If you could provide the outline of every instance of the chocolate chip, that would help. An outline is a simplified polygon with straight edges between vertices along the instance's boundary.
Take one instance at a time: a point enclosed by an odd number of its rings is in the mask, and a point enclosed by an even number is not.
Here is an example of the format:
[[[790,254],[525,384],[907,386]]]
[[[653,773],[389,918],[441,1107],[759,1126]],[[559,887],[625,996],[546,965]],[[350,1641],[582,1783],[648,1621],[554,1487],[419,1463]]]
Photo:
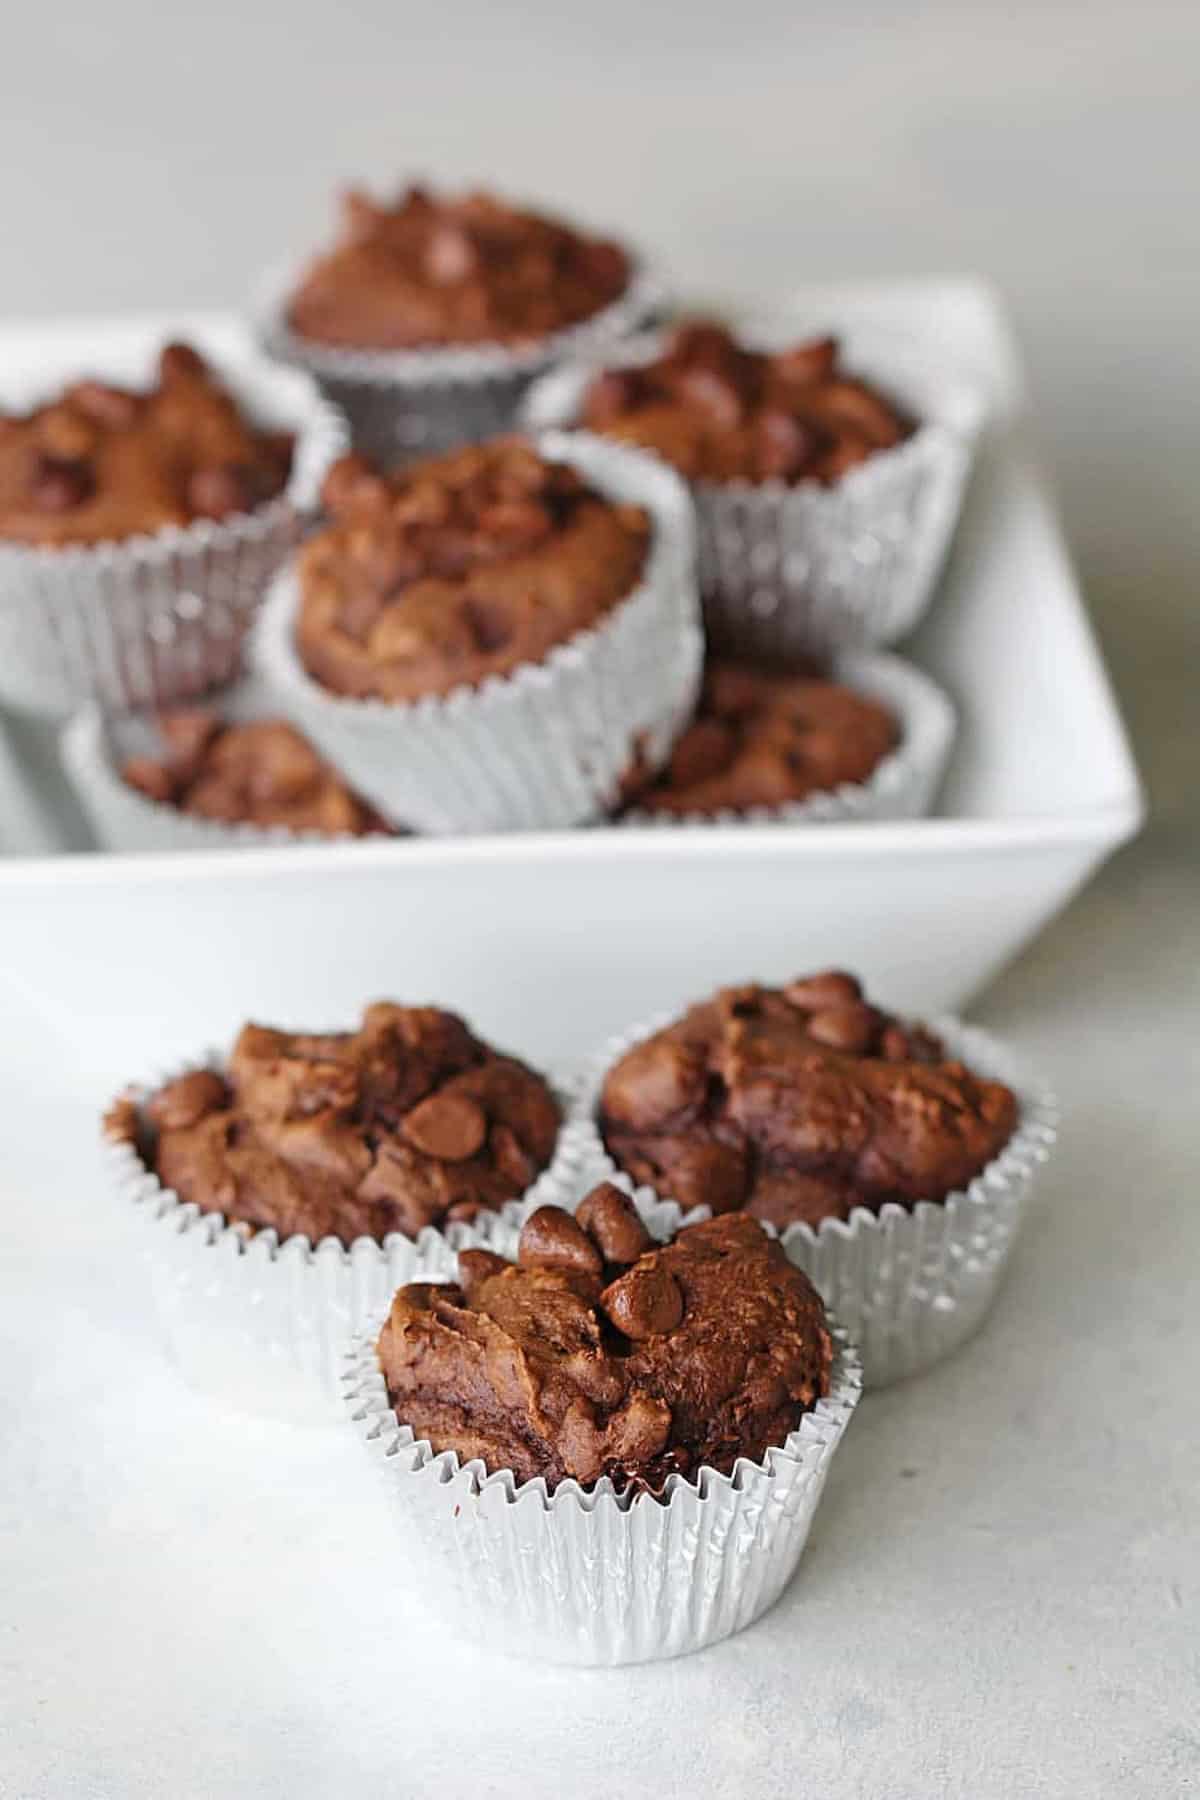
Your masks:
[[[542,1267],[556,1269],[569,1273],[598,1277],[602,1272],[602,1260],[600,1252],[573,1216],[560,1208],[543,1205],[526,1220],[520,1234],[518,1260],[522,1267]]]
[[[412,1146],[427,1155],[449,1162],[465,1161],[477,1153],[485,1141],[487,1133],[487,1119],[479,1105],[468,1096],[451,1090],[431,1095],[411,1110],[402,1121],[402,1134]]]
[[[477,1287],[484,1281],[502,1273],[506,1269],[512,1266],[506,1259],[487,1249],[462,1249],[458,1255],[458,1271],[460,1284],[469,1298]]]
[[[837,357],[838,343],[834,337],[826,337],[794,346],[774,354],[769,359],[769,374],[789,387],[801,387],[827,380],[833,375]]]
[[[466,280],[478,267],[478,255],[470,236],[459,226],[449,221],[440,221],[433,228],[425,252],[424,263],[427,274],[434,283],[450,284]]]
[[[73,385],[67,392],[65,397],[69,404],[91,420],[110,429],[123,429],[132,424],[138,415],[140,404],[138,396],[126,390],[95,380],[84,380]]]
[[[190,511],[198,517],[220,520],[237,513],[248,511],[254,502],[254,487],[247,470],[236,464],[218,464],[197,468],[190,476],[187,488],[187,502]]]
[[[683,1320],[684,1304],[682,1291],[667,1267],[656,1257],[650,1257],[634,1266],[605,1289],[600,1296],[600,1304],[616,1328],[632,1340],[638,1341],[673,1330]]]
[[[94,491],[95,484],[93,472],[87,463],[78,459],[71,459],[42,454],[36,460],[30,489],[32,501],[38,510],[50,513],[66,512],[84,503]]]
[[[791,981],[784,989],[785,998],[793,1005],[805,1010],[821,1010],[858,1003],[862,997],[862,986],[854,976],[842,971],[830,970]]]
[[[228,1091],[225,1081],[213,1071],[196,1069],[163,1086],[147,1103],[146,1111],[153,1123],[161,1129],[184,1129],[195,1124],[206,1115],[226,1105],[228,1100]]]
[[[862,1054],[870,1049],[877,1035],[880,1019],[877,1009],[861,1002],[839,1006],[816,1012],[808,1020],[807,1029],[810,1036],[826,1046],[849,1053]]]
[[[325,477],[321,491],[321,502],[326,511],[336,517],[345,517],[353,513],[387,504],[391,496],[388,483],[363,456],[353,453],[334,461]]]
[[[672,750],[668,766],[668,779],[672,786],[687,787],[708,779],[727,768],[735,756],[737,740],[730,727],[717,718],[699,719],[683,733]]]
[[[606,1263],[631,1264],[653,1247],[653,1239],[638,1214],[632,1200],[613,1183],[606,1182],[597,1186],[581,1201],[576,1214],[577,1221],[598,1246]]]
[[[519,501],[500,501],[481,510],[478,522],[480,531],[493,540],[497,548],[505,555],[514,555],[535,547],[553,531],[553,520],[544,506],[531,499]]]
[[[732,429],[741,423],[743,412],[742,398],[733,382],[717,371],[706,367],[685,368],[675,379],[677,389],[689,403],[706,413],[718,428]]]
[[[191,346],[181,342],[172,342],[163,347],[159,357],[159,379],[166,386],[176,381],[202,379],[208,375],[207,364],[201,355]]]
[[[815,435],[790,414],[781,410],[769,409],[762,412],[754,422],[756,472],[759,478],[765,480],[787,480],[796,476],[816,447]]]

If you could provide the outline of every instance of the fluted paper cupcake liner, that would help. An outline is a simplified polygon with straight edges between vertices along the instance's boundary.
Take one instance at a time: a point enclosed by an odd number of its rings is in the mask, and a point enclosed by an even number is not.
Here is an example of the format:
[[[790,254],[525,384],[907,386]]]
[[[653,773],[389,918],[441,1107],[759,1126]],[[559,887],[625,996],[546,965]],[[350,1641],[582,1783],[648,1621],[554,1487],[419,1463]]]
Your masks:
[[[779,1234],[789,1258],[807,1273],[860,1351],[866,1388],[880,1387],[928,1369],[962,1345],[979,1328],[997,1293],[1039,1168],[1054,1145],[1058,1113],[1054,1096],[989,1034],[948,1017],[930,1022],[952,1058],[960,1059],[978,1075],[1006,1082],[1018,1096],[1019,1122],[1007,1145],[968,1186],[937,1202],[921,1201],[911,1209],[889,1202],[877,1213],[856,1207],[847,1221],[826,1218],[816,1228],[796,1222]],[[671,1012],[610,1040],[589,1065],[577,1085],[570,1120],[561,1140],[580,1192],[608,1179],[640,1200],[671,1198],[635,1184],[607,1151],[596,1120],[606,1072],[622,1055],[679,1016]]]
[[[383,352],[322,345],[292,332],[287,323],[287,304],[303,272],[295,267],[273,273],[262,285],[253,307],[257,336],[266,353],[310,373],[349,420],[356,448],[384,465],[482,440],[511,429],[530,382],[549,368],[576,356],[600,353],[651,322],[663,306],[664,286],[650,270],[636,268],[624,293],[593,317],[530,344],[447,346]]]
[[[450,693],[403,704],[337,696],[307,673],[293,641],[299,589],[290,570],[278,579],[263,610],[253,654],[267,691],[359,793],[388,819],[431,834],[569,827],[597,817],[609,807],[635,754],[649,769],[660,766],[695,706],[704,654],[695,585],[692,510],[679,478],[654,460],[584,434],[547,433],[537,444],[544,455],[573,465],[598,491],[617,501],[639,503],[651,514],[654,535],[638,587],[592,627],[551,650],[543,661]]]
[[[146,1166],[134,1145],[106,1136],[102,1148],[111,1187],[137,1222],[154,1304],[174,1361],[190,1386],[241,1411],[314,1423],[340,1416],[341,1381],[347,1340],[384,1315],[396,1288],[415,1278],[453,1277],[458,1248],[472,1243],[513,1256],[522,1220],[539,1204],[574,1204],[577,1176],[574,1152],[562,1146],[524,1196],[467,1224],[425,1228],[414,1238],[395,1232],[381,1242],[360,1238],[348,1249],[335,1237],[314,1244],[303,1234],[280,1239],[274,1229],[260,1230],[184,1201]],[[123,1091],[140,1104],[168,1080],[199,1067],[222,1068],[221,1056],[209,1052]]]
[[[957,521],[983,412],[982,398],[968,384],[935,368],[912,346],[891,344],[888,353],[857,348],[850,332],[846,363],[898,401],[919,424],[911,437],[892,449],[879,451],[828,488],[816,482],[692,482],[697,521],[698,566],[706,629],[713,649],[749,657],[781,659],[893,644],[913,631],[929,604]],[[585,389],[601,358],[561,369],[543,376],[530,391],[521,416],[529,428],[575,425]],[[662,338],[641,338],[607,360],[610,367],[649,361],[662,348]],[[795,328],[762,326],[744,333],[746,341],[764,347],[796,339]]]
[[[740,1458],[729,1476],[704,1468],[693,1482],[672,1475],[659,1495],[618,1493],[606,1477],[587,1490],[568,1480],[549,1493],[543,1479],[519,1483],[510,1470],[489,1474],[480,1460],[462,1464],[455,1452],[436,1453],[397,1420],[388,1399],[372,1332],[354,1344],[346,1375],[346,1404],[369,1452],[390,1488],[410,1545],[404,1578],[462,1634],[509,1654],[562,1663],[611,1665],[674,1657],[699,1649],[752,1625],[777,1599],[799,1564],[832,1458],[861,1392],[861,1374],[855,1353],[832,1318],[835,1347],[830,1392],[761,1463]]]
[[[283,825],[264,826],[246,822],[225,822],[188,813],[172,805],[154,800],[123,781],[119,771],[124,758],[141,752],[154,742],[154,732],[148,720],[136,715],[108,715],[93,705],[76,714],[61,733],[60,752],[65,770],[102,849],[118,853],[228,849],[363,841],[354,834],[292,829]],[[263,717],[263,707],[244,685],[221,693],[219,706],[223,719]]]
[[[622,827],[693,829],[718,824],[789,824],[918,818],[930,811],[942,781],[956,732],[954,709],[946,694],[923,672],[898,658],[880,653],[844,653],[833,660],[830,677],[885,704],[899,724],[900,741],[863,783],[845,783],[783,806],[719,810],[679,815],[632,808],[616,821]]]
[[[251,419],[297,433],[292,470],[283,493],[257,510],[221,521],[202,520],[106,544],[38,547],[0,541],[0,700],[25,710],[60,715],[93,699],[112,709],[164,706],[229,680],[237,667],[246,630],[272,575],[298,541],[317,502],[324,473],[348,445],[345,422],[306,375],[278,368],[250,351],[236,355],[204,352]],[[159,345],[155,339],[139,377],[126,364],[112,370],[102,350],[88,362],[86,373],[146,381]]]

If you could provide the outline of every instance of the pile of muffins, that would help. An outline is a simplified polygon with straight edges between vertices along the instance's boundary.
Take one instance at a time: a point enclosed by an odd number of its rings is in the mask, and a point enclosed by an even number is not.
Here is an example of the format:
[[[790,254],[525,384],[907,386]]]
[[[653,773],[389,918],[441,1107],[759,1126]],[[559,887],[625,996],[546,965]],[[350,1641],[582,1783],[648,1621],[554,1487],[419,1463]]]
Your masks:
[[[909,632],[929,602],[957,515],[980,413],[974,392],[904,347],[883,353],[829,336],[801,339],[785,318],[729,325],[685,316],[661,330],[662,288],[628,247],[484,193],[439,194],[413,186],[389,204],[352,192],[333,248],[266,284],[239,339],[153,344],[115,366],[101,343],[93,366],[29,372],[26,395],[0,394],[0,698],[17,707],[68,716],[63,757],[103,848],[131,851],[362,836],[742,821],[796,823],[918,816],[932,804],[954,734],[951,705],[924,673],[881,649]]]
[[[517,1654],[588,1663],[628,1662],[692,1651],[753,1623],[795,1572],[834,1452],[862,1390],[919,1374],[956,1350],[978,1326],[996,1294],[1038,1166],[1054,1141],[1054,1104],[997,1043],[952,1021],[920,1023],[887,1013],[847,971],[823,970],[778,987],[726,988],[671,1019],[646,1021],[604,1046],[584,1069],[557,1081],[481,1038],[461,1016],[434,1006],[374,1002],[349,1029],[307,1033],[247,1023],[231,1048],[122,1091],[103,1121],[114,1189],[141,1227],[155,1301],[181,1371],[222,1404],[298,1418],[349,1417],[392,1489],[409,1536],[403,1580],[463,1630]]]
[[[130,850],[615,824],[626,829],[750,821],[779,827],[918,815],[932,804],[954,733],[950,703],[919,669],[881,651],[911,629],[928,603],[957,516],[980,409],[945,371],[774,324],[685,318],[653,331],[664,302],[654,275],[624,246],[482,193],[448,197],[412,187],[391,205],[350,194],[335,247],[264,286],[248,341],[146,344],[142,362],[61,371],[0,411],[0,697],[17,707],[67,715],[63,759],[105,847]],[[336,1416],[363,1434],[411,1530],[403,1578],[471,1632],[530,1655],[604,1664],[689,1652],[754,1622],[791,1579],[859,1390],[919,1374],[960,1346],[992,1303],[1053,1124],[1053,1104],[997,1044],[956,1024],[893,1017],[847,972],[828,969],[771,989],[749,982],[630,1028],[579,1071],[543,1074],[438,1005],[377,1001],[341,1030],[244,1025],[233,1045],[123,1090],[103,1121],[113,1185],[143,1229],[153,1292],[180,1369],[222,1403],[297,1418]]]

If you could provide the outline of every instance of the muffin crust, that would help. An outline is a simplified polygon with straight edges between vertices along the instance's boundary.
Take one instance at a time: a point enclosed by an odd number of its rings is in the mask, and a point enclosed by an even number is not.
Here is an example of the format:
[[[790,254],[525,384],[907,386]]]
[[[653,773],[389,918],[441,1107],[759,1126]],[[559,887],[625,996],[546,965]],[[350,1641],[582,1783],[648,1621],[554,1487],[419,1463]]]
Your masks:
[[[581,421],[586,427],[657,453],[691,480],[832,484],[875,453],[898,445],[914,428],[896,406],[874,387],[840,370],[838,341],[826,337],[769,354],[745,348],[724,325],[695,319],[676,327],[662,356],[648,365],[604,371],[585,392]]]
[[[612,503],[589,488],[570,465],[549,461],[521,439],[502,439],[420,462],[385,479],[356,456],[341,460],[326,479],[324,498],[334,523],[307,543],[299,561],[300,601],[296,637],[299,654],[312,677],[336,694],[401,702],[446,693],[542,660],[555,647],[596,624],[637,587],[651,542],[649,518],[640,508]]]
[[[160,354],[157,385],[142,393],[93,380],[78,381],[53,400],[24,415],[0,415],[0,537],[42,547],[95,544],[252,511],[284,490],[291,468],[293,440],[290,434],[258,429],[242,416],[236,403],[197,352],[185,344],[168,344]]]
[[[206,820],[327,834],[360,836],[390,831],[383,821],[351,791],[293,724],[277,717],[230,724],[207,709],[178,709],[159,716],[158,726],[164,747],[163,755],[129,758],[120,771],[125,782],[151,800]]]
[[[981,1078],[946,1055],[938,1039],[923,1027],[908,1024],[869,1004],[854,976],[828,970],[776,989],[754,986],[724,989],[626,1053],[610,1068],[603,1085],[598,1120],[607,1148],[624,1171],[686,1207],[706,1203],[717,1213],[741,1208],[777,1226],[849,1217],[852,1208],[936,1201],[967,1185],[1005,1145],[1018,1123],[1017,1097],[1000,1082]]]
[[[397,1418],[438,1450],[454,1449],[463,1461],[480,1457],[490,1471],[510,1468],[519,1482],[542,1477],[551,1490],[568,1477],[588,1486],[606,1474],[619,1486],[657,1490],[672,1472],[693,1477],[703,1466],[729,1473],[740,1456],[759,1461],[771,1445],[780,1445],[829,1387],[833,1347],[820,1297],[755,1220],[728,1216],[684,1229],[665,1247],[654,1246],[627,1198],[607,1184],[586,1197],[576,1218],[549,1206],[534,1214],[523,1229],[517,1265],[486,1251],[460,1252],[458,1284],[413,1284],[398,1291],[378,1344],[380,1363]]]
[[[630,260],[617,244],[581,234],[560,221],[511,205],[487,192],[442,196],[412,185],[392,205],[379,204],[360,191],[348,192],[342,203],[342,233],[334,248],[312,264],[288,306],[288,323],[299,336],[334,347],[387,350],[478,344],[519,345],[582,322],[620,297],[630,282]]]
[[[663,774],[643,788],[628,783],[629,805],[636,810],[681,816],[784,806],[848,783],[863,783],[899,742],[894,717],[879,701],[817,674],[782,672],[710,657],[696,717],[676,743]]]
[[[224,1073],[198,1068],[163,1086],[139,1109],[132,1101],[118,1107],[106,1122],[109,1137],[135,1141],[147,1165],[183,1200],[258,1228],[274,1228],[282,1239],[301,1232],[314,1243],[332,1235],[348,1246],[361,1236],[380,1241],[393,1231],[413,1235],[425,1226],[468,1219],[520,1197],[552,1157],[560,1111],[547,1082],[524,1064],[485,1045],[453,1012],[379,1002],[367,1007],[358,1031],[300,1035],[249,1024],[241,1030]]]

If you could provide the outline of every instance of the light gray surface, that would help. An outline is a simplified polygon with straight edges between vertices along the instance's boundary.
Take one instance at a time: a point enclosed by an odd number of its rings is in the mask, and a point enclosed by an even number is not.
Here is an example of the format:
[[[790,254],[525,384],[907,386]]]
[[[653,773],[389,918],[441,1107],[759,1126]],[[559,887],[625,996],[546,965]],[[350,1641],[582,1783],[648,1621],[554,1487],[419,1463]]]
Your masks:
[[[1196,493],[1196,8],[1150,5],[759,7],[531,6],[214,8],[189,24],[146,0],[116,0],[101,9],[25,9],[0,66],[5,313],[231,300],[249,266],[311,233],[335,176],[409,165],[496,177],[635,225],[691,284],[784,287],[813,274],[971,266],[996,276],[1016,304],[1069,527],[1150,780],[1157,821],[995,989],[978,1017],[1015,1038],[1058,1085],[1068,1113],[1061,1148],[995,1317],[975,1346],[933,1377],[867,1401],[835,1466],[806,1565],[774,1615],[740,1640],[682,1664],[604,1675],[534,1671],[488,1661],[407,1614],[378,1496],[360,1486],[356,1445],[218,1417],[180,1390],[159,1357],[138,1287],[95,1208],[89,1094],[62,1118],[10,1084],[3,1110],[6,1203],[0,1233],[0,1793],[26,1800],[158,1800],[158,1796],[595,1795],[618,1788],[736,1800],[783,1792],[834,1800],[1185,1794],[1200,1789],[1200,1452],[1197,1447],[1197,1052],[1200,842],[1195,829]],[[29,1145],[40,1125],[61,1181],[34,1221],[21,1211]],[[50,1414],[61,1427],[50,1449],[34,1422]]]

